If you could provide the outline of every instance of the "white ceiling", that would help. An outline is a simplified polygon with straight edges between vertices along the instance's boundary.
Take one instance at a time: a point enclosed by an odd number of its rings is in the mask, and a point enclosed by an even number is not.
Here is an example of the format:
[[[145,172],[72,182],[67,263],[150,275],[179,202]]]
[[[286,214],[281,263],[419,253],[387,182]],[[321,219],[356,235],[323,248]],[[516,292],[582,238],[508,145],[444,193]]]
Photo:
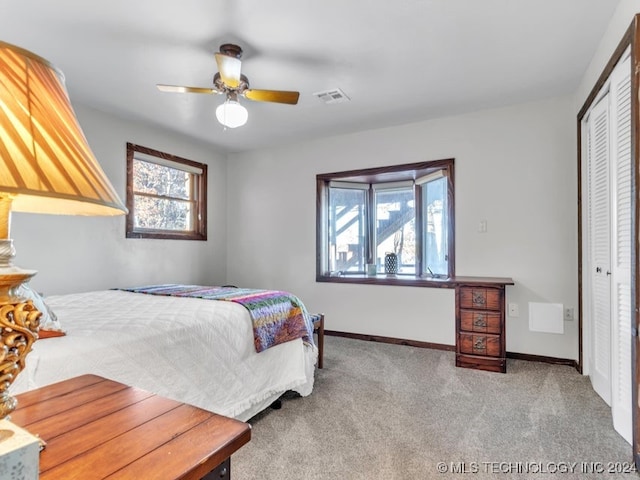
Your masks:
[[[408,122],[567,94],[575,90],[619,0],[361,0],[357,1],[259,0],[1,0],[0,5],[0,39],[20,46],[48,59],[65,73],[72,102],[180,132],[211,144],[223,151],[237,151]],[[243,47],[242,69],[254,89],[298,90],[301,94],[298,106],[244,101],[250,117],[245,127],[224,130],[215,118],[215,107],[223,100],[223,96],[161,93],[155,88],[156,83],[209,87],[217,69],[213,55],[222,43],[235,43]],[[344,104],[326,105],[311,94],[338,87],[353,100]]]

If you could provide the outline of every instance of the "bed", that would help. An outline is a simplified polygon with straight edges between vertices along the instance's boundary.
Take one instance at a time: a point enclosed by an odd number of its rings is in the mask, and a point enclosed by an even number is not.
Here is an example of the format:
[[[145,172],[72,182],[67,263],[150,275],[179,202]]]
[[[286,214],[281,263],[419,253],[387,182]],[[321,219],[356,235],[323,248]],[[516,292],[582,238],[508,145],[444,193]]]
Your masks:
[[[38,339],[27,359],[25,368],[9,390],[13,395],[83,374],[92,373],[244,421],[269,406],[286,391],[293,390],[303,396],[309,395],[313,388],[317,349],[313,343],[299,338],[276,345],[257,353],[250,313],[243,305],[229,301],[144,294],[118,290],[105,290],[47,297],[46,304],[55,314],[67,335],[58,337]]]

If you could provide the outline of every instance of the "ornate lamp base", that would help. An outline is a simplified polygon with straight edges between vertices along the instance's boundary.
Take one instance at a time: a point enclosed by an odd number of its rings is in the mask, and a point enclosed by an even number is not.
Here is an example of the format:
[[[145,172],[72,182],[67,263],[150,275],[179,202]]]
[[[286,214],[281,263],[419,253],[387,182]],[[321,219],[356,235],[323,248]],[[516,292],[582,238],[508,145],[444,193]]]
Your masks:
[[[12,261],[15,255],[13,243],[9,236],[12,195],[0,194],[0,419],[4,419],[17,406],[17,401],[8,394],[7,390],[24,367],[26,357],[38,337],[39,321],[41,314],[33,305],[31,301],[21,297],[16,293],[21,285],[35,275],[36,271],[26,270],[13,266]]]
[[[9,414],[14,411],[17,405],[17,400],[11,396],[5,390],[0,396],[0,417],[4,418],[8,417]]]
[[[10,396],[7,391],[9,387],[24,367],[27,354],[31,351],[32,346],[38,337],[39,322],[41,314],[33,305],[31,300],[25,300],[14,295],[15,289],[36,272],[28,271],[14,272],[7,274],[0,274],[0,419],[7,417],[15,408],[17,404],[16,399]]]

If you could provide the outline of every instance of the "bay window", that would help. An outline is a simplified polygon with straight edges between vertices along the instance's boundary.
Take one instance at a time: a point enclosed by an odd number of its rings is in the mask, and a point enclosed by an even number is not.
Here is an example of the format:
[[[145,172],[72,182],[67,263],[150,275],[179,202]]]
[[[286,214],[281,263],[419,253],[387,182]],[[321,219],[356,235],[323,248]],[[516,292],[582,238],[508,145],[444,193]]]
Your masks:
[[[387,253],[396,253],[398,260],[397,279],[445,279],[454,276],[453,209],[453,159],[417,163],[317,175],[317,280],[324,281],[362,280],[366,283],[394,283],[385,275],[384,262]]]

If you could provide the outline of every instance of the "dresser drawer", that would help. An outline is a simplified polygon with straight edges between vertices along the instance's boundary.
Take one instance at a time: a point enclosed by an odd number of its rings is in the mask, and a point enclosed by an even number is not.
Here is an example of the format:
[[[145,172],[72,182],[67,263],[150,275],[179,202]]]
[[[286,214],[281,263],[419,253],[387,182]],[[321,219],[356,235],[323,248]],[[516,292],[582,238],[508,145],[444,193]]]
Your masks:
[[[499,335],[490,335],[459,333],[459,339],[460,353],[478,355],[497,357],[501,357],[501,344]]]
[[[461,310],[460,313],[460,329],[465,331],[497,334],[501,334],[501,314],[492,312],[479,311]]]
[[[492,288],[461,287],[460,289],[459,296],[460,308],[472,309],[501,310],[501,290]]]

